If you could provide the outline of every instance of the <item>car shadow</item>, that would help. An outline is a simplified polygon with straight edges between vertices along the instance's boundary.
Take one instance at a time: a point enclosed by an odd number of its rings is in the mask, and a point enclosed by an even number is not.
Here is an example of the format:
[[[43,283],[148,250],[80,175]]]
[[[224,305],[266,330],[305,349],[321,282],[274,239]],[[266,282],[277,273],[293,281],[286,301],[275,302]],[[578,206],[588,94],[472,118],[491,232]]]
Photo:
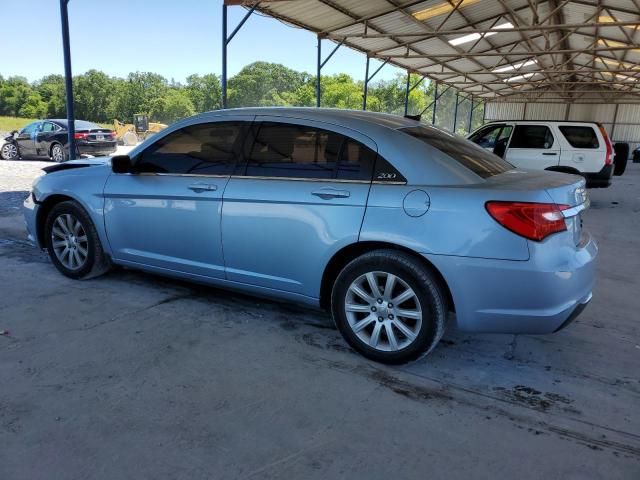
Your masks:
[[[29,194],[29,192],[24,190],[20,190],[18,191],[0,191],[0,216],[10,216],[19,214],[22,204]]]

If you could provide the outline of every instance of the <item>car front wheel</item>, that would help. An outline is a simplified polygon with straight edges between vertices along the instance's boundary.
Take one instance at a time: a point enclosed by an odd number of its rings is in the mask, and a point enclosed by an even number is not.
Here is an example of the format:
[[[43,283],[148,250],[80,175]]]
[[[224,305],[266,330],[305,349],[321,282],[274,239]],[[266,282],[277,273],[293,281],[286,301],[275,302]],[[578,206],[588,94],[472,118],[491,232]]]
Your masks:
[[[12,143],[5,143],[2,147],[0,151],[0,156],[5,160],[15,160],[19,158],[18,150],[16,145]]]
[[[82,279],[91,278],[105,273],[110,267],[109,259],[105,254],[95,228],[89,216],[81,206],[73,201],[65,201],[54,206],[47,216],[45,227],[45,240],[49,255],[54,266],[65,276],[76,279]]]
[[[414,360],[429,353],[436,345],[444,333],[446,314],[446,301],[436,276],[418,260],[403,252],[391,250],[376,250],[360,256],[348,264],[339,275],[333,287],[331,303],[333,316],[337,326],[347,342],[356,350],[366,357],[382,363],[397,364]]]

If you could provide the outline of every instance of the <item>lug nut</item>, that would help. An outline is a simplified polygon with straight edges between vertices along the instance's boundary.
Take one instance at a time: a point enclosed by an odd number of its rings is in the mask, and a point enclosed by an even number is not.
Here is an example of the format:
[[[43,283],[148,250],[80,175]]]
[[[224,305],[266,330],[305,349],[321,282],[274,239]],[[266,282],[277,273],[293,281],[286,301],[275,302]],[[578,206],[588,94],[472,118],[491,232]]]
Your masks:
[[[376,312],[377,310],[378,309],[374,306],[372,306],[371,309],[372,312]]]
[[[391,321],[392,320],[394,319],[394,315],[393,314],[389,314],[388,317]]]
[[[378,298],[377,301],[377,303],[382,304],[383,302],[384,301],[380,298]]]
[[[389,302],[388,304],[388,308],[393,308],[393,304]]]
[[[379,316],[378,319],[378,321],[382,322],[384,319],[382,316]]]

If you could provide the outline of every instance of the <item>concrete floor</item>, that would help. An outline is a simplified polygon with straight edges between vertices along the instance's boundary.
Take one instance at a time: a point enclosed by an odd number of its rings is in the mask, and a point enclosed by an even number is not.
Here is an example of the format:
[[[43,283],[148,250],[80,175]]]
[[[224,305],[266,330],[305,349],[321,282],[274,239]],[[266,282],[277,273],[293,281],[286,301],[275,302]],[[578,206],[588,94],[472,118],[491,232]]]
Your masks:
[[[45,256],[24,242],[24,228],[15,208],[42,162],[0,162],[0,329],[10,333],[0,337],[0,479],[250,478],[485,479],[640,479],[640,315],[640,165],[634,165],[609,189],[589,191],[594,202],[584,221],[600,243],[599,281],[592,304],[573,325],[558,334],[545,336],[470,335],[449,331],[432,356],[407,366],[391,368],[371,363],[349,350],[324,314],[121,269],[95,281],[75,282],[58,274]]]

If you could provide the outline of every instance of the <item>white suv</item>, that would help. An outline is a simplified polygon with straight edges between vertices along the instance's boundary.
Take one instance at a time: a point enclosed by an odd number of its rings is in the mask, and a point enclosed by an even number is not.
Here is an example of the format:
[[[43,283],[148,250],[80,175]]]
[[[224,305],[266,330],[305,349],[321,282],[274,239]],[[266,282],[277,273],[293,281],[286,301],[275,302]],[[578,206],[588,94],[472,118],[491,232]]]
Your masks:
[[[549,170],[583,175],[586,179],[588,187],[608,187],[611,183],[611,177],[613,173],[613,148],[606,132],[600,124],[591,122],[529,121],[496,121],[484,125],[467,137],[471,141],[505,159],[516,167],[541,170]]]

